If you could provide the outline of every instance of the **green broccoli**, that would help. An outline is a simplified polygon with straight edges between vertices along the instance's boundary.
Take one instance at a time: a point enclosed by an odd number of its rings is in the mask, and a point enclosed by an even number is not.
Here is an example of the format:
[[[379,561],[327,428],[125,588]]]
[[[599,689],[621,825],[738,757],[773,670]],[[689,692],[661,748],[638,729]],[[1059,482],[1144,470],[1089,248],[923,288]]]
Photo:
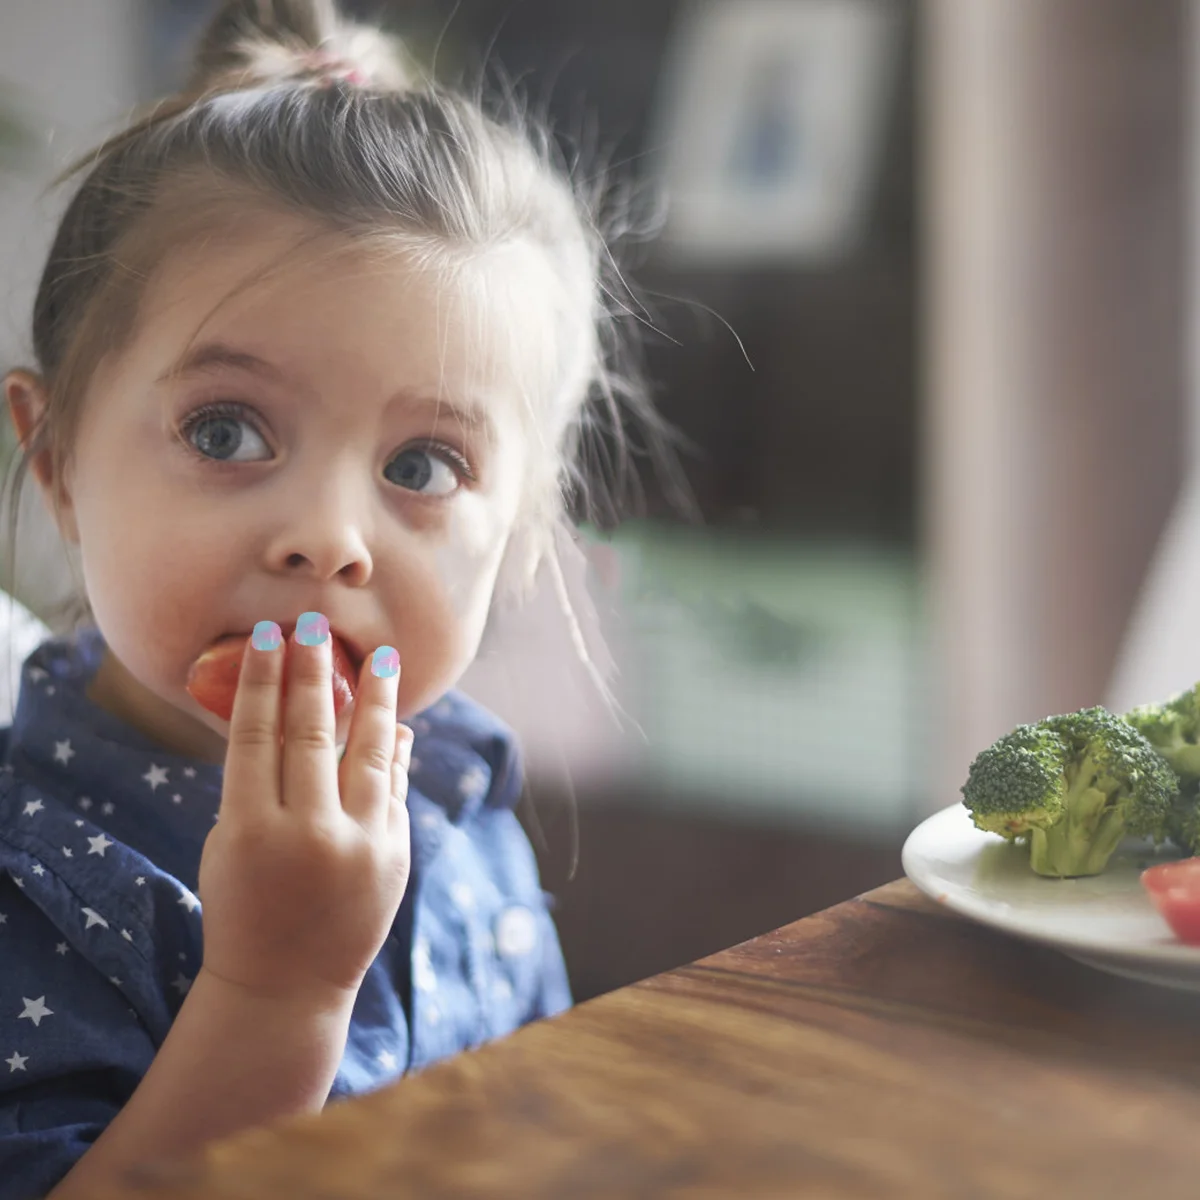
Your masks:
[[[1200,801],[1197,796],[1196,781],[1181,782],[1179,792],[1172,805],[1165,829],[1170,841],[1190,855],[1200,854]]]
[[[1164,703],[1142,705],[1134,708],[1124,715],[1124,719],[1140,732],[1170,763],[1182,780],[1200,778],[1200,682],[1191,689],[1177,694]]]
[[[1156,843],[1165,840],[1179,788],[1177,776],[1167,761],[1129,722],[1099,706],[1019,726],[979,754],[974,761],[961,793],[977,827],[1030,845],[1032,870],[1045,876],[1068,877],[1100,874],[1126,834],[1150,838]]]

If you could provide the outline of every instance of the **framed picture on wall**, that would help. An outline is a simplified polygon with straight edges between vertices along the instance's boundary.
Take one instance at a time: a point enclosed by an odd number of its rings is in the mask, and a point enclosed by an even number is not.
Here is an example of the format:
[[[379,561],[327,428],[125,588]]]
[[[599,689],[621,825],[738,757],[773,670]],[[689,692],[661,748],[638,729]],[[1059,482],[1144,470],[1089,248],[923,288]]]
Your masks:
[[[897,80],[904,17],[895,0],[699,0],[683,9],[665,60],[650,148],[659,163],[670,206],[662,245],[670,258],[687,263],[729,265],[759,261],[810,261],[834,258],[852,249],[861,235],[882,150],[889,105]]]

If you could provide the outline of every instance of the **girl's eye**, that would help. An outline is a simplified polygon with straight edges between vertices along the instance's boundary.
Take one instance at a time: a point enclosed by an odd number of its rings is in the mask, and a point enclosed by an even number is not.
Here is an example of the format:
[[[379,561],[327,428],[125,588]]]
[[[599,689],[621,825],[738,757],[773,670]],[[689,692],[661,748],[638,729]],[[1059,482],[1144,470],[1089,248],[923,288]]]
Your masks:
[[[245,411],[240,405],[224,402],[201,407],[188,417],[181,430],[181,435],[188,444],[206,458],[219,461],[261,461],[265,457],[270,457],[270,452],[263,439],[245,415]],[[255,443],[266,454],[255,454]],[[238,453],[248,448],[252,452],[248,455]]]
[[[456,491],[463,478],[474,478],[469,466],[461,455],[447,447],[408,447],[396,454],[383,469],[387,480],[408,490],[431,496],[444,496]]]

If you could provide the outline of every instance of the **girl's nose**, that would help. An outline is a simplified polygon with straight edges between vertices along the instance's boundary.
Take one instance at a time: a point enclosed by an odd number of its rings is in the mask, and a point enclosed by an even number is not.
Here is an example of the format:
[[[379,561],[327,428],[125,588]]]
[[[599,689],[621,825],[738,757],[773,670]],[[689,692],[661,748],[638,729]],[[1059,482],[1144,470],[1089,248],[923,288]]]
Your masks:
[[[318,581],[339,579],[354,586],[361,586],[370,580],[373,568],[372,557],[360,525],[344,498],[339,502],[328,487],[304,497],[304,511],[292,509],[284,514],[270,544],[267,566],[274,571]]]

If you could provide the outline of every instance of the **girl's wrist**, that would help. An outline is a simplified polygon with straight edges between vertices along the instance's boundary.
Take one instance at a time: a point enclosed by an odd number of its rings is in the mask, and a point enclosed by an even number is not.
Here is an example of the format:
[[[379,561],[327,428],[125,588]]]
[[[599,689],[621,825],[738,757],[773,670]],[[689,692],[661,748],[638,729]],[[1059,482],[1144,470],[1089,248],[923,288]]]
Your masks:
[[[188,994],[189,999],[197,993],[204,997],[205,1005],[218,1005],[224,1010],[244,1012],[253,1019],[257,1013],[276,1021],[293,1016],[297,1019],[326,1020],[335,1024],[340,1021],[348,1023],[358,993],[342,987],[316,984],[309,987],[260,991],[226,978],[203,964]]]

